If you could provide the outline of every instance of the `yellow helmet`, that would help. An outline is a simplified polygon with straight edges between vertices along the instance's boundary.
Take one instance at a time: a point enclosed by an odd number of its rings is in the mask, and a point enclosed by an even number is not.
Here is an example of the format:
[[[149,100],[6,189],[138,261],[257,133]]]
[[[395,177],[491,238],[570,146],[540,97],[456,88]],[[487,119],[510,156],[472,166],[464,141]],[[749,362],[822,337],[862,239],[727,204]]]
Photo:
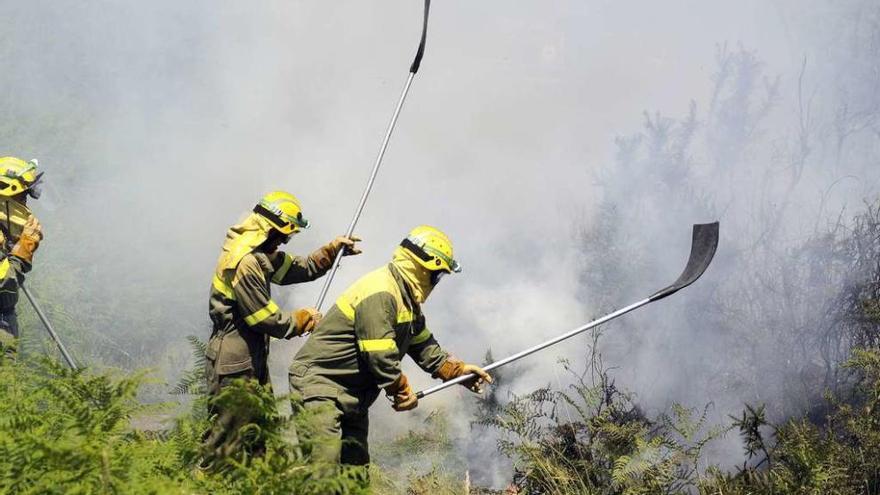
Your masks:
[[[27,191],[30,195],[36,199],[40,196],[40,183],[43,173],[37,173],[37,167],[38,163],[35,159],[28,162],[14,157],[0,157],[0,195],[9,197],[14,196]]]
[[[421,265],[431,271],[440,271],[450,273],[457,273],[461,271],[461,265],[453,258],[453,246],[448,237],[441,231],[434,227],[424,225],[414,228],[400,244],[403,248],[412,253]]]
[[[283,234],[288,235],[298,232],[302,228],[309,228],[309,222],[303,217],[300,204],[297,198],[293,195],[289,193],[281,191],[276,191],[266,194],[254,208],[253,212],[267,219],[271,223],[273,227]]]

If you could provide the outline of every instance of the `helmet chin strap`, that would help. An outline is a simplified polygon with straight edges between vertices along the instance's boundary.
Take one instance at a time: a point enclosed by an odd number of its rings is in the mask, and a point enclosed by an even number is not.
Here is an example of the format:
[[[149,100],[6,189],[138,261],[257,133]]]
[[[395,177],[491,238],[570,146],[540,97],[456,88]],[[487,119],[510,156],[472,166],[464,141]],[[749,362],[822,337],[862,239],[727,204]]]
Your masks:
[[[435,271],[432,271],[431,274],[430,278],[431,284],[432,286],[436,286],[443,277],[449,273],[444,270],[439,270]]]
[[[6,216],[5,236],[4,243],[8,244],[12,242],[11,237],[11,220],[9,206],[9,202],[7,201],[5,202]],[[5,250],[10,246],[5,245],[1,247]]]
[[[278,250],[278,249],[282,244],[286,244],[292,236],[290,235],[285,236],[276,230],[272,229],[268,235],[267,239],[260,245],[258,249],[266,254],[270,254]]]

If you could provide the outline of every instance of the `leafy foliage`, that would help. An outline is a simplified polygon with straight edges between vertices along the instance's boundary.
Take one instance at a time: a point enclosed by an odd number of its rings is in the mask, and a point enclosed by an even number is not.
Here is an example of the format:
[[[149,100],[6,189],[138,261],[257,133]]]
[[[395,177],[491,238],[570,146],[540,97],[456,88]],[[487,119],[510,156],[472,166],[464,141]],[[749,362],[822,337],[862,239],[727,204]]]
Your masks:
[[[143,373],[119,377],[82,370],[73,372],[52,361],[20,362],[5,360],[0,365],[0,434],[0,493],[256,493],[351,494],[366,493],[368,476],[364,469],[326,467],[309,461],[312,418],[303,413],[286,418],[279,413],[278,401],[268,389],[247,382],[235,383],[217,398],[235,416],[247,411],[247,422],[234,422],[233,433],[238,442],[229,442],[222,458],[206,467],[203,438],[210,425],[205,414],[187,414],[178,419],[171,428],[157,432],[136,428],[139,419],[166,409],[164,405],[145,405],[138,400],[138,390],[146,381]],[[294,431],[299,435],[296,442],[290,441]]]
[[[562,364],[576,379],[568,390],[540,389],[527,395],[513,398],[495,418],[485,419],[482,424],[499,429],[503,435],[499,443],[500,451],[514,458],[516,469],[514,480],[517,487],[527,493],[612,493],[616,494],[677,493],[695,486],[699,476],[697,464],[704,446],[725,432],[719,428],[706,428],[706,408],[700,414],[681,406],[674,406],[671,416],[662,415],[655,420],[648,419],[635,402],[633,396],[618,389],[602,363],[601,356],[594,351],[588,371],[576,376],[566,362]]]
[[[880,373],[880,350],[856,350],[846,366],[860,376],[849,402],[838,402],[829,396],[830,412],[825,423],[818,425],[803,419],[792,419],[780,425],[767,424],[763,414],[763,408],[748,408],[734,424],[738,428],[745,441],[748,461],[740,471],[734,474],[723,473],[716,469],[701,487],[701,492],[708,494],[788,493],[807,494],[880,494]],[[761,432],[770,429],[774,440],[771,444]]]
[[[153,409],[140,403],[136,397],[138,388],[145,378],[142,374],[116,378],[106,375],[91,375],[84,371],[73,372],[54,362],[17,363],[6,360],[0,366],[0,457],[0,493],[147,493],[172,492],[185,484],[186,472],[178,462],[173,442],[164,442],[144,432],[134,430],[129,426],[132,419]]]
[[[202,341],[198,337],[190,335],[187,339],[191,347],[194,358],[194,364],[191,368],[184,372],[177,384],[172,390],[172,394],[179,395],[198,395],[205,394],[207,390],[206,387],[207,379],[205,371],[206,369],[206,357],[207,343]]]

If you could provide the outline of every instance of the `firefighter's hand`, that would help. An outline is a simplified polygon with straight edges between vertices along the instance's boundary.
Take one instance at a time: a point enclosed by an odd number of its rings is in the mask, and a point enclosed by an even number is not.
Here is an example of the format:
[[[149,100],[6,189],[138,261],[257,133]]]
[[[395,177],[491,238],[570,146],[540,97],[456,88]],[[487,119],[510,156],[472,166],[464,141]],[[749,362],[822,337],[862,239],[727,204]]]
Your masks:
[[[393,409],[399,412],[411,410],[418,406],[418,399],[408,382],[407,377],[402,373],[392,385],[386,387],[386,393],[390,396],[393,401]]]
[[[41,225],[35,216],[31,215],[28,219],[23,228],[21,236],[26,236],[36,240],[38,242],[43,239],[42,227]]]
[[[30,264],[33,263],[33,257],[35,252],[38,248],[43,237],[40,223],[32,214],[28,219],[18,240],[11,250],[10,254]]]
[[[319,267],[325,270],[330,268],[334,261],[340,249],[343,249],[343,256],[356,255],[361,253],[361,250],[356,247],[355,243],[360,241],[361,239],[355,236],[348,237],[340,236],[315,251],[308,257]]]
[[[481,394],[483,390],[483,384],[486,383],[490,384],[494,382],[489,374],[480,367],[472,364],[463,364],[461,375],[477,374],[476,378],[463,382],[462,385],[466,387],[474,393]]]
[[[335,256],[341,248],[343,251],[343,256],[357,255],[363,252],[354,244],[362,240],[358,237],[353,235],[349,237],[341,236],[334,239],[329,245]]]
[[[432,376],[441,379],[445,382],[466,375],[475,374],[478,376],[473,379],[463,382],[462,385],[476,393],[482,393],[482,385],[485,383],[492,383],[493,381],[490,375],[480,367],[472,364],[467,364],[456,358],[450,355]]]
[[[394,402],[392,407],[396,411],[400,412],[412,410],[418,406],[418,398],[410,387],[407,391],[399,393],[394,396]]]
[[[295,336],[300,336],[312,332],[323,316],[317,309],[310,307],[306,307],[297,310],[293,313],[294,325],[291,331],[285,338],[289,339]]]

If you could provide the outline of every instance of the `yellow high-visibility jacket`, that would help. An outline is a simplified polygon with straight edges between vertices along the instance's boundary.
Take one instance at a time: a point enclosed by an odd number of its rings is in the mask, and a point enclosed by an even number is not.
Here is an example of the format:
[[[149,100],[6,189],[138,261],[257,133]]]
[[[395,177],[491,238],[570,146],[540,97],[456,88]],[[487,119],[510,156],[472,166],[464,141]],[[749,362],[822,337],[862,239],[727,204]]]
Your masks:
[[[341,295],[295,357],[290,369],[290,381],[306,400],[317,397],[332,397],[349,406],[369,407],[378,395],[379,390],[393,383],[401,375],[400,360],[407,354],[425,371],[432,374],[438,370],[448,357],[426,325],[424,315],[403,273],[408,268],[402,260],[397,260],[360,278]]]
[[[281,338],[290,332],[295,322],[290,311],[281,311],[278,305],[271,297],[271,284],[285,285],[315,280],[324,274],[330,266],[323,266],[313,257],[299,257],[278,251],[269,255],[256,251],[243,256],[234,269],[226,270],[215,274],[210,292],[209,314],[213,324],[212,335],[208,343],[206,357],[212,361],[214,372],[222,376],[254,370],[257,377],[269,377],[266,372],[270,337]]]

